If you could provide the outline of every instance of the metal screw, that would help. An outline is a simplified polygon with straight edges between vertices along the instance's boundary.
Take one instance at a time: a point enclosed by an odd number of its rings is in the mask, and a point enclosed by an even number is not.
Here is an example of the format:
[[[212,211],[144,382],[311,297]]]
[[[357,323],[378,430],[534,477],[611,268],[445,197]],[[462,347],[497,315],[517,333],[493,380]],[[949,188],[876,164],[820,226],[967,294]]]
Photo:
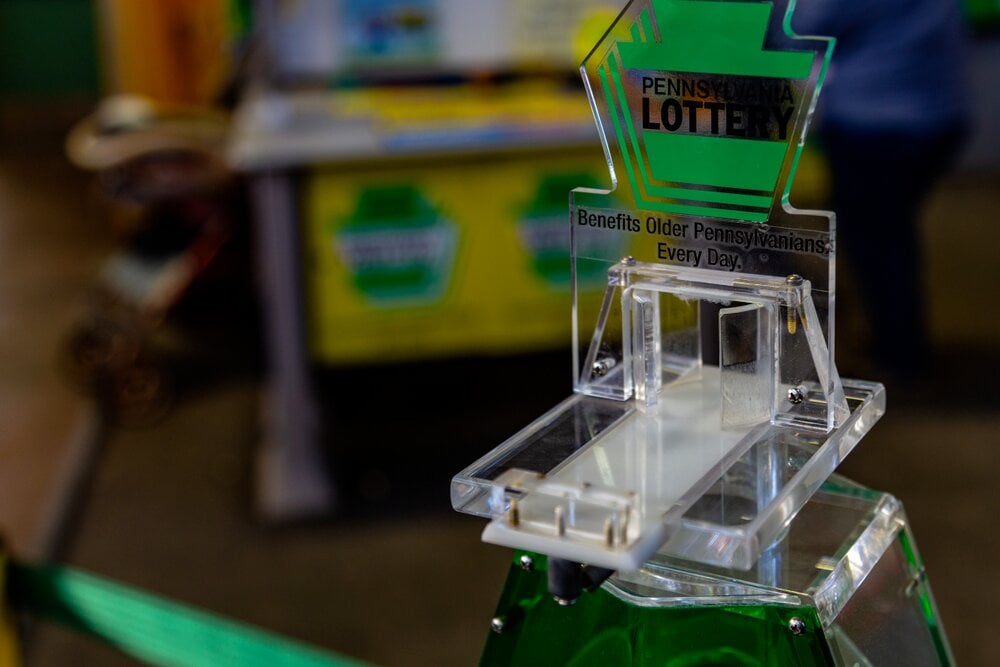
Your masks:
[[[786,283],[791,286],[798,286],[802,285],[803,281],[802,276],[796,274],[792,274],[786,277]]]
[[[565,607],[574,605],[576,603],[576,599],[572,599],[564,598],[557,596],[553,596],[554,601],[560,606]]]
[[[788,627],[794,636],[801,636],[806,632],[807,628],[806,624],[800,617],[793,617],[789,620]]]
[[[805,393],[802,387],[797,386],[789,388],[787,396],[789,402],[796,405],[801,404],[805,397]]]
[[[492,618],[491,623],[490,623],[492,631],[498,634],[502,633],[505,627],[505,618],[501,616],[497,616]]]
[[[519,562],[521,569],[525,571],[532,571],[534,564],[533,559],[529,555],[525,554],[520,557]]]
[[[621,261],[621,263],[627,266],[634,266],[637,262],[633,256],[625,256]]]
[[[597,377],[605,377],[616,364],[615,358],[606,357],[595,361],[592,367],[592,374]]]

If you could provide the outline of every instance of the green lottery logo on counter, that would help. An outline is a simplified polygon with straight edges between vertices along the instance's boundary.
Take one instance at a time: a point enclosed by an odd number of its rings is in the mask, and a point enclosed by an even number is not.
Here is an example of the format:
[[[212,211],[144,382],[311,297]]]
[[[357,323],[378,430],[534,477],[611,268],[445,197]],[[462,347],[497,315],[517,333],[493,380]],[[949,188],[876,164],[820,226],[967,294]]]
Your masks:
[[[457,243],[457,227],[437,211],[415,187],[404,185],[370,187],[363,190],[353,213],[335,232],[335,250],[350,273],[355,287],[372,305],[389,307],[423,305],[437,302],[447,289],[454,267]]]
[[[527,253],[533,272],[549,286],[556,289],[568,289],[571,281],[570,230],[566,222],[566,193],[576,186],[596,186],[599,182],[594,175],[584,172],[563,172],[545,175],[540,180],[532,199],[521,213],[517,223],[517,232],[520,243]],[[577,278],[583,287],[603,287],[605,280],[605,271],[602,266],[577,266]],[[601,246],[590,250],[621,254],[625,253],[625,238],[605,236],[588,240]]]

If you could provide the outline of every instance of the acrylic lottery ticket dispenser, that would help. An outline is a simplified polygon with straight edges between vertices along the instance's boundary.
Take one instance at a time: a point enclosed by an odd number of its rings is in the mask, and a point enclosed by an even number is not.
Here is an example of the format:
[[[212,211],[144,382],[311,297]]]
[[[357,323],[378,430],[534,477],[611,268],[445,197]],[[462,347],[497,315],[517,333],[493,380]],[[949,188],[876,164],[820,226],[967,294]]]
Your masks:
[[[835,242],[833,213],[794,209],[787,196],[832,48],[832,39],[794,35],[791,7],[780,2],[696,0],[637,0],[630,3],[581,66],[614,183],[609,191],[578,189],[570,195],[569,228],[573,274],[574,395],[453,478],[452,501],[457,510],[490,518],[483,540],[521,550],[521,574],[513,570],[497,616],[487,653],[499,664],[548,656],[551,665],[569,659],[545,628],[570,622],[545,606],[551,603],[596,632],[624,629],[633,639],[616,661],[599,651],[600,664],[643,664],[635,654],[644,609],[759,607],[778,610],[760,636],[775,622],[819,640],[810,650],[820,657],[864,655],[845,629],[843,612],[866,578],[903,539],[911,546],[901,572],[913,594],[899,608],[932,610],[921,626],[927,650],[908,664],[942,664],[949,656],[899,502],[831,474],[885,411],[882,385],[839,378],[834,361]],[[717,637],[700,664],[782,664],[745,651],[745,661],[725,662],[714,651],[728,644]],[[605,279],[603,299],[587,300],[579,288],[586,275]],[[779,642],[766,650],[752,640],[768,656],[803,647]],[[536,577],[543,554],[545,575]]]

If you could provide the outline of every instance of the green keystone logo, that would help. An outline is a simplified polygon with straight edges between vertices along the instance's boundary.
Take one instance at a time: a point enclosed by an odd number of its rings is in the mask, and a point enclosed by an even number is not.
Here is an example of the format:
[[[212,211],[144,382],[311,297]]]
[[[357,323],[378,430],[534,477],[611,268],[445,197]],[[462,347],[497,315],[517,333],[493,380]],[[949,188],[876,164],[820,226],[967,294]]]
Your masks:
[[[592,173],[573,171],[549,173],[541,178],[533,197],[525,208],[519,212],[517,227],[518,236],[529,257],[534,273],[552,288],[568,288],[571,282],[571,256],[569,244],[569,230],[566,224],[566,192],[578,186],[597,187],[600,181]],[[626,239],[619,236],[601,236],[597,235],[579,241],[585,253],[591,253],[621,255],[625,253]],[[606,269],[599,265],[577,266],[577,280],[585,287],[603,287],[606,283]]]
[[[333,221],[335,249],[346,267],[352,272],[354,286],[371,304],[386,306],[421,305],[432,303],[443,295],[450,281],[457,248],[457,231],[454,225],[437,210],[415,186],[409,185],[368,186],[361,192],[355,209],[347,221]]]
[[[776,17],[773,2],[701,0],[632,0],[584,63],[583,71],[617,178],[627,176],[628,188],[619,186],[615,196],[632,199],[636,209],[739,221],[764,222],[786,196],[805,132],[806,124],[832,49],[832,40],[793,37],[788,26],[789,17]]]

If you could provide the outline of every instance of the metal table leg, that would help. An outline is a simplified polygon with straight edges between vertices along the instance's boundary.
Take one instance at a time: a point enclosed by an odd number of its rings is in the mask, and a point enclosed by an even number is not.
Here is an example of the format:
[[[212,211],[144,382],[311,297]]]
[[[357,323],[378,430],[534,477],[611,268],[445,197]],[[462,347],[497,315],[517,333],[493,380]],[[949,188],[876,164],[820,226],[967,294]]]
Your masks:
[[[262,441],[256,454],[256,502],[258,510],[266,519],[278,520],[302,518],[332,511],[335,499],[334,489],[325,467],[320,442],[318,410],[308,370],[297,214],[292,173],[287,171],[268,171],[254,176],[251,185],[254,214],[255,242],[262,293],[268,376],[264,399]]]

